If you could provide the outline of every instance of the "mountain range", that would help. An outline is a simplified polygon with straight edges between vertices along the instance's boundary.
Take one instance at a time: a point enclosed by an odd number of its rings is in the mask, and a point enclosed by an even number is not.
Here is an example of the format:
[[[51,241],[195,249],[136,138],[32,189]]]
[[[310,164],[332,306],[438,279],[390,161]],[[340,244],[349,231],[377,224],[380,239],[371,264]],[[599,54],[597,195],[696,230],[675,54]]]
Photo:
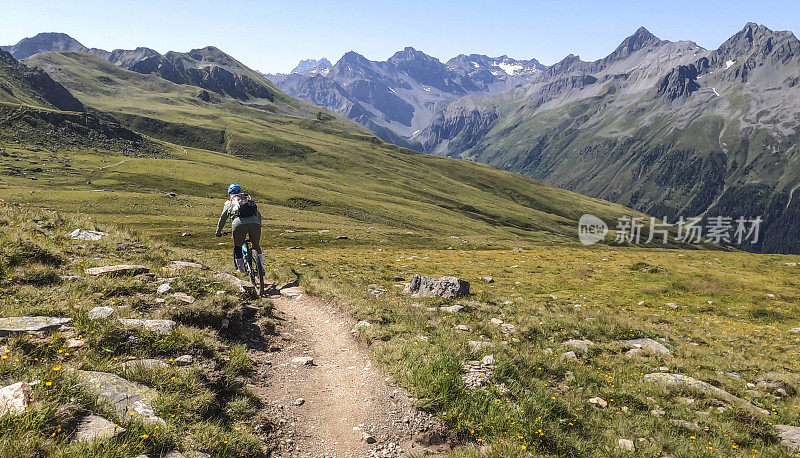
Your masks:
[[[425,152],[484,162],[544,180],[586,195],[607,199],[667,219],[697,216],[763,217],[762,238],[748,249],[771,252],[800,252],[799,203],[793,196],[800,183],[797,143],[800,125],[800,43],[791,32],[775,30],[751,22],[713,51],[689,41],[672,42],[660,39],[642,26],[602,60],[584,61],[574,54],[548,67],[537,62],[479,56],[458,56],[445,64],[408,47],[385,62],[372,62],[351,51],[325,73],[269,76],[284,91],[353,118],[387,140]]]

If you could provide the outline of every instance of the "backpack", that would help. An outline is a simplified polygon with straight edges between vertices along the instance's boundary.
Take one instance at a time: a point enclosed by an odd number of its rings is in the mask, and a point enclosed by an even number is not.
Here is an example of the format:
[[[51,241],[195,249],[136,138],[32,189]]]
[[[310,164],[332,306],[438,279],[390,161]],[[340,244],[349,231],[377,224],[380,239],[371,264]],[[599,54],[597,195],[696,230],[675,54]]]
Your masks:
[[[249,194],[239,193],[241,194],[235,194],[231,196],[231,215],[234,217],[248,217],[256,215],[257,211],[257,206],[256,204]]]

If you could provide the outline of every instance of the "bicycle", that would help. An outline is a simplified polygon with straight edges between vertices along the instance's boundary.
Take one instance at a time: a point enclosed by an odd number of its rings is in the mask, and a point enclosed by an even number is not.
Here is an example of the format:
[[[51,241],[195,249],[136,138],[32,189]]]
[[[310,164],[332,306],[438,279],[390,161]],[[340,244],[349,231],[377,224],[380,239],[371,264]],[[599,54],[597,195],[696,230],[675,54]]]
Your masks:
[[[242,247],[243,256],[244,256],[246,269],[252,283],[258,293],[259,297],[263,297],[265,294],[265,288],[264,277],[265,273],[262,265],[256,261],[252,254],[252,246],[250,240],[247,240]]]
[[[246,240],[242,247],[242,252],[245,263],[245,268],[252,284],[258,293],[259,297],[263,297],[265,294],[265,286],[264,277],[265,273],[262,265],[256,261],[252,254],[252,245],[250,240]],[[221,233],[223,236],[231,234],[228,230]]]

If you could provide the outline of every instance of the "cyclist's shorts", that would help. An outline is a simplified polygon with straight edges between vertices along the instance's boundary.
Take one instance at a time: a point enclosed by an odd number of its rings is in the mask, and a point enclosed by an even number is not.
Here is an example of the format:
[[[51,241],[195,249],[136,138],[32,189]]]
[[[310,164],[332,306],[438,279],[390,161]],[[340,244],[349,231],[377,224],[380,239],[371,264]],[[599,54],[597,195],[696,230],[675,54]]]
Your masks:
[[[254,248],[258,248],[260,246],[261,228],[259,224],[252,223],[248,224],[241,224],[234,229],[232,233],[233,241],[235,246],[242,246],[245,242],[248,236],[251,242],[254,246]]]

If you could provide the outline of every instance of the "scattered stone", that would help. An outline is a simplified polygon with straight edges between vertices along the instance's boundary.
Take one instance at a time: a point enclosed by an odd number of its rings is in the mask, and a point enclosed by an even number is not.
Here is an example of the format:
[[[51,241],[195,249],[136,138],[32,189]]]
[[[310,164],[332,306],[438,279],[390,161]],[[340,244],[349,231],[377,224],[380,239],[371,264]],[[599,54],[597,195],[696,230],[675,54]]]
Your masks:
[[[195,298],[192,296],[188,294],[181,292],[176,292],[172,294],[173,298],[182,302],[189,304],[191,304],[195,302]]]
[[[669,355],[670,353],[669,349],[665,346],[657,341],[650,338],[641,338],[622,341],[623,347],[633,349],[639,349],[652,354],[658,354]]]
[[[498,318],[491,318],[490,321],[491,324],[496,325],[498,326],[503,324],[504,323],[502,319]]]
[[[670,419],[669,421],[673,424],[680,427],[695,431],[700,429],[699,425],[697,423],[681,419]]]
[[[310,366],[314,365],[314,360],[312,357],[302,356],[298,356],[300,357],[296,357],[292,358],[291,363],[296,365],[303,366]]]
[[[26,410],[30,403],[32,394],[31,386],[25,382],[18,382],[13,384],[0,388],[0,417],[7,414],[13,416],[20,415]]]
[[[375,438],[370,434],[366,432],[362,432],[362,440],[368,444],[373,444],[377,442]]]
[[[97,241],[109,235],[107,232],[89,230],[75,229],[70,235],[71,239],[78,240]]]
[[[79,281],[84,277],[82,277],[78,275],[59,275],[59,279],[63,282],[74,282]]]
[[[182,355],[174,359],[173,362],[178,366],[187,366],[193,364],[194,360],[193,356],[188,354],[184,355]]]
[[[628,439],[619,439],[618,442],[618,447],[623,450],[626,451],[635,451],[635,446],[633,441]]]
[[[468,343],[467,344],[471,351],[476,352],[477,352],[485,348],[491,347],[493,343],[486,341],[468,341]]]
[[[471,330],[471,328],[467,325],[463,324],[459,324],[454,327],[454,329],[458,331],[467,332]]]
[[[168,263],[168,270],[174,272],[186,269],[193,269],[202,270],[206,268],[203,265],[198,263],[185,261],[179,261],[173,260]]]
[[[793,328],[788,331],[791,333],[800,334],[800,327],[796,327],[798,328]]]
[[[493,283],[494,281],[493,277],[489,276],[484,276],[486,277],[482,277],[480,280],[486,283]]]
[[[157,289],[157,294],[162,295],[166,294],[171,291],[172,287],[169,283],[164,283],[160,285],[159,285]]]
[[[644,379],[647,381],[658,384],[667,388],[672,387],[683,387],[695,389],[709,396],[724,400],[740,406],[746,410],[763,414],[768,414],[768,411],[758,407],[747,401],[737,397],[726,391],[710,384],[685,375],[661,372],[645,374]]]
[[[411,276],[409,283],[406,285],[405,292],[416,297],[444,297],[455,298],[469,295],[469,283],[453,276],[448,276],[437,278],[422,276],[416,274]]]
[[[480,362],[476,360],[466,362],[462,367],[462,380],[466,387],[470,389],[474,389],[489,383],[494,367],[494,355],[485,355]]]
[[[777,430],[783,444],[789,448],[796,451],[800,451],[800,427],[796,426],[782,425],[775,425],[776,430]]]
[[[288,297],[292,299],[296,299],[304,295],[304,292],[302,288],[298,286],[293,287],[289,287],[280,289],[280,295]]]
[[[588,353],[589,347],[595,344],[590,340],[571,339],[564,342],[562,342],[562,346],[566,348],[574,350],[579,353],[583,354]]]
[[[144,328],[142,329],[153,331],[160,334],[169,334],[176,324],[173,320],[157,319],[119,319],[118,321],[124,326],[129,327],[133,327]]]
[[[561,357],[565,359],[576,359],[577,357],[576,353],[573,351],[568,351],[561,354]]]
[[[350,238],[347,236],[341,235],[336,237],[337,240],[346,240]]]
[[[161,360],[157,359],[138,359],[124,362],[120,365],[123,369],[130,370],[142,368],[148,369],[153,368],[161,368],[168,367],[167,363]]]
[[[20,317],[0,317],[0,336],[4,336],[14,332],[28,332],[51,331],[71,322],[72,318],[66,318],[42,316],[22,316]]]
[[[788,397],[789,395],[786,389],[787,387],[785,383],[775,380],[766,379],[757,381],[756,386],[761,388],[769,392],[775,396],[781,398]]]
[[[599,407],[603,408],[607,407],[607,401],[600,397],[593,397],[588,400],[589,403],[596,405]]]
[[[305,403],[305,399],[303,398],[298,398],[294,401],[294,405],[297,406],[301,406]]]
[[[112,422],[98,415],[88,415],[81,420],[75,432],[74,440],[81,442],[88,442],[100,440],[105,440],[113,437],[125,431],[125,428],[117,426]]]
[[[192,450],[193,451],[189,451],[185,454],[185,458],[211,458],[213,457],[209,454],[203,452]]]
[[[506,323],[504,323],[500,325],[501,331],[503,334],[509,334],[515,330],[516,326],[512,324]]]
[[[254,285],[247,281],[242,280],[235,276],[227,273],[218,272],[213,276],[217,279],[225,282],[236,288],[239,294],[245,296],[251,296],[256,294],[256,290]]]
[[[371,327],[373,325],[368,321],[364,320],[360,320],[354,327],[354,331],[356,332],[363,331]]]
[[[93,392],[104,401],[111,403],[120,416],[127,419],[135,418],[147,423],[165,425],[164,420],[155,415],[151,405],[156,399],[158,395],[156,390],[140,384],[126,380],[114,374],[101,372],[79,370],[75,372],[80,380],[81,385]]]
[[[104,266],[89,268],[85,269],[85,274],[93,276],[98,276],[102,275],[109,276],[114,276],[125,275],[132,276],[149,272],[149,268],[141,265],[114,265],[112,266]]]
[[[455,305],[444,307],[440,307],[439,309],[444,312],[451,313],[458,313],[462,311],[465,307],[457,304]]]
[[[177,193],[173,192],[169,191],[171,192],[166,192],[165,195],[166,197],[173,198],[177,197]]]
[[[65,343],[65,347],[70,349],[75,348],[79,348],[85,345],[85,341],[83,339],[77,338],[68,338]]]
[[[106,318],[114,313],[114,309],[110,307],[104,306],[96,307],[91,309],[88,313],[88,317],[91,319],[99,319]]]
[[[651,409],[650,412],[652,415],[657,416],[663,416],[667,413],[664,410],[660,409]]]
[[[668,308],[669,307],[673,309],[677,309],[678,308],[678,304],[673,302],[669,302],[665,304]]]

